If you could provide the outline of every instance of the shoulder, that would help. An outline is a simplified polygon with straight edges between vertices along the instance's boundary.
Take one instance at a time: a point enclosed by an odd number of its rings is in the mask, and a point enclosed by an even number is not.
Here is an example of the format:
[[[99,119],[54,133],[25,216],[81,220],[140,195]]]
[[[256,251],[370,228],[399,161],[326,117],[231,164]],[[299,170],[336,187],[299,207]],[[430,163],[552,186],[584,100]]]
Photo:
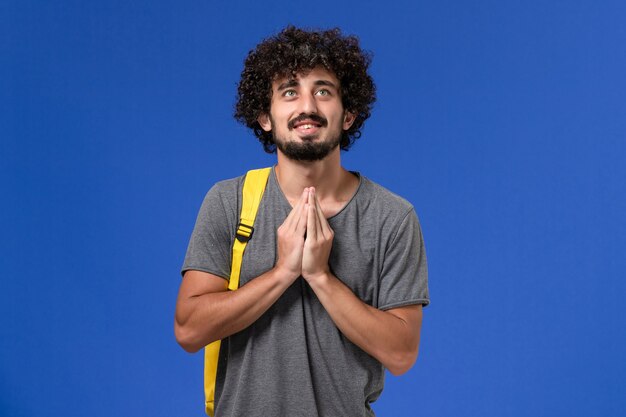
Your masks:
[[[237,216],[240,211],[242,196],[242,191],[246,177],[248,173],[245,173],[239,176],[219,181],[212,186],[207,193],[204,200],[204,205],[214,207],[212,208],[220,207],[229,214],[233,214]]]
[[[245,179],[245,174],[237,177],[222,180],[215,183],[208,191],[205,198],[213,200],[219,200],[225,203],[231,201],[237,202]]]
[[[233,178],[222,180],[215,183],[210,189],[207,194],[211,194],[217,196],[223,196],[227,197],[233,194],[237,194],[242,187],[243,182],[245,178],[245,174],[240,176]]]
[[[214,184],[214,185],[209,191],[209,193],[229,198],[241,193],[246,177],[250,173],[257,171],[264,171],[268,169],[267,167],[262,169],[255,169],[248,171],[248,172],[236,177],[222,180]]]
[[[380,235],[382,240],[386,241],[392,239],[400,229],[408,227],[412,229],[419,228],[419,221],[413,205],[409,201],[379,184],[361,175],[361,182],[359,190],[355,196],[355,200],[351,214],[357,216],[360,227]]]
[[[223,213],[229,216],[236,216],[238,212],[239,203],[243,181],[244,181],[245,175],[238,177],[222,180],[215,183],[208,191],[205,196],[202,204],[201,213],[205,216],[212,216]]]
[[[414,211],[414,207],[409,201],[379,184],[362,175],[359,197],[367,202],[373,208],[389,216],[394,216],[404,217],[410,212]]]

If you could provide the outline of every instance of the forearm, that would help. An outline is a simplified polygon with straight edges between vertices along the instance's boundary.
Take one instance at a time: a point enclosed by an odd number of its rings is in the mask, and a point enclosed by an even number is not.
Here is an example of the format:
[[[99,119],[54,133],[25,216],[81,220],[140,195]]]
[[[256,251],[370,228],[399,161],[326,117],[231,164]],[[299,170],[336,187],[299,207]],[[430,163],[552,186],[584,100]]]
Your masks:
[[[210,292],[189,296],[179,302],[176,315],[176,322],[175,326],[177,338],[185,350],[194,352],[214,341],[225,338],[246,328],[259,318],[283,293],[295,279],[284,272],[275,268],[250,281],[236,291],[226,291]]]
[[[387,311],[382,311],[363,302],[344,284],[334,275],[327,273],[319,278],[307,280],[320,301],[340,331],[352,342],[379,361],[394,374],[401,374],[409,370],[417,358],[419,343],[419,336],[421,324],[421,308],[419,308],[419,320],[405,320]]]

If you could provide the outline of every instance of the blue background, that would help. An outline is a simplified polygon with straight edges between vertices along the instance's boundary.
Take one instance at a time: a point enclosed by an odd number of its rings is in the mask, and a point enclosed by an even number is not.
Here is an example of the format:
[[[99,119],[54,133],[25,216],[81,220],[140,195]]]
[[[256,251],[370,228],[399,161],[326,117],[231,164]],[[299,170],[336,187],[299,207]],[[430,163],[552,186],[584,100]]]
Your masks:
[[[344,156],[343,163],[409,199],[418,209],[427,245],[432,303],[425,311],[420,357],[414,368],[401,378],[388,375],[385,393],[374,406],[378,416],[626,416],[626,322],[624,318],[626,226],[626,3],[619,1],[422,1],[410,2],[338,1],[259,3],[192,1],[6,1],[0,2],[0,415],[10,416],[202,416],[202,356],[186,354],[174,341],[173,316],[182,260],[201,200],[212,183],[275,161],[231,114],[243,58],[257,42],[290,23],[312,27],[335,27],[359,35],[363,47],[374,52],[372,72],[378,87],[378,102],[359,142]]]

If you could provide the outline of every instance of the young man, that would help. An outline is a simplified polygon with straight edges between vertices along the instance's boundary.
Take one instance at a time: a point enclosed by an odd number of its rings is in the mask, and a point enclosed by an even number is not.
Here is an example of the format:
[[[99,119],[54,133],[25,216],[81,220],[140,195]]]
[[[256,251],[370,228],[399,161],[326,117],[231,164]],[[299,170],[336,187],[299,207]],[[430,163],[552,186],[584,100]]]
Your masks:
[[[196,222],[182,270],[184,276],[177,301],[175,329],[177,340],[185,350],[193,353],[213,341],[223,339],[216,388],[216,416],[374,416],[371,406],[383,390],[384,368],[399,376],[414,364],[418,353],[423,306],[429,303],[426,260],[421,232],[415,211],[409,203],[357,173],[346,171],[340,164],[340,149],[348,149],[358,136],[375,100],[375,87],[367,71],[371,58],[360,49],[357,38],[343,36],[338,29],[318,32],[289,27],[261,43],[247,57],[241,79],[235,117],[250,127],[268,152],[277,151],[277,163],[271,172],[255,222],[253,235],[244,254],[238,291],[227,291],[231,260],[231,251],[240,214],[243,177],[217,183],[206,196]]]

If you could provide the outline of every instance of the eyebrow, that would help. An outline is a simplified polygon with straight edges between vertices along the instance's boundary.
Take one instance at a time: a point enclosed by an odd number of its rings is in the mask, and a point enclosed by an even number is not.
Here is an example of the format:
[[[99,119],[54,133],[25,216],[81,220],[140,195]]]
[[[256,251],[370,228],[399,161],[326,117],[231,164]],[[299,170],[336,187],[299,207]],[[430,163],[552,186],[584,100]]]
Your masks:
[[[289,88],[296,87],[300,84],[299,83],[296,79],[290,79],[278,85],[277,90],[280,91]],[[335,84],[330,81],[322,79],[318,80],[317,79],[314,83],[315,86],[328,86],[336,89],[337,88]]]
[[[293,87],[297,86],[300,84],[294,79],[290,79],[285,82],[280,84],[277,88],[278,91]]]
[[[321,79],[323,80],[317,80],[314,84],[317,86],[328,86],[336,89],[337,88],[333,82],[326,80]]]

